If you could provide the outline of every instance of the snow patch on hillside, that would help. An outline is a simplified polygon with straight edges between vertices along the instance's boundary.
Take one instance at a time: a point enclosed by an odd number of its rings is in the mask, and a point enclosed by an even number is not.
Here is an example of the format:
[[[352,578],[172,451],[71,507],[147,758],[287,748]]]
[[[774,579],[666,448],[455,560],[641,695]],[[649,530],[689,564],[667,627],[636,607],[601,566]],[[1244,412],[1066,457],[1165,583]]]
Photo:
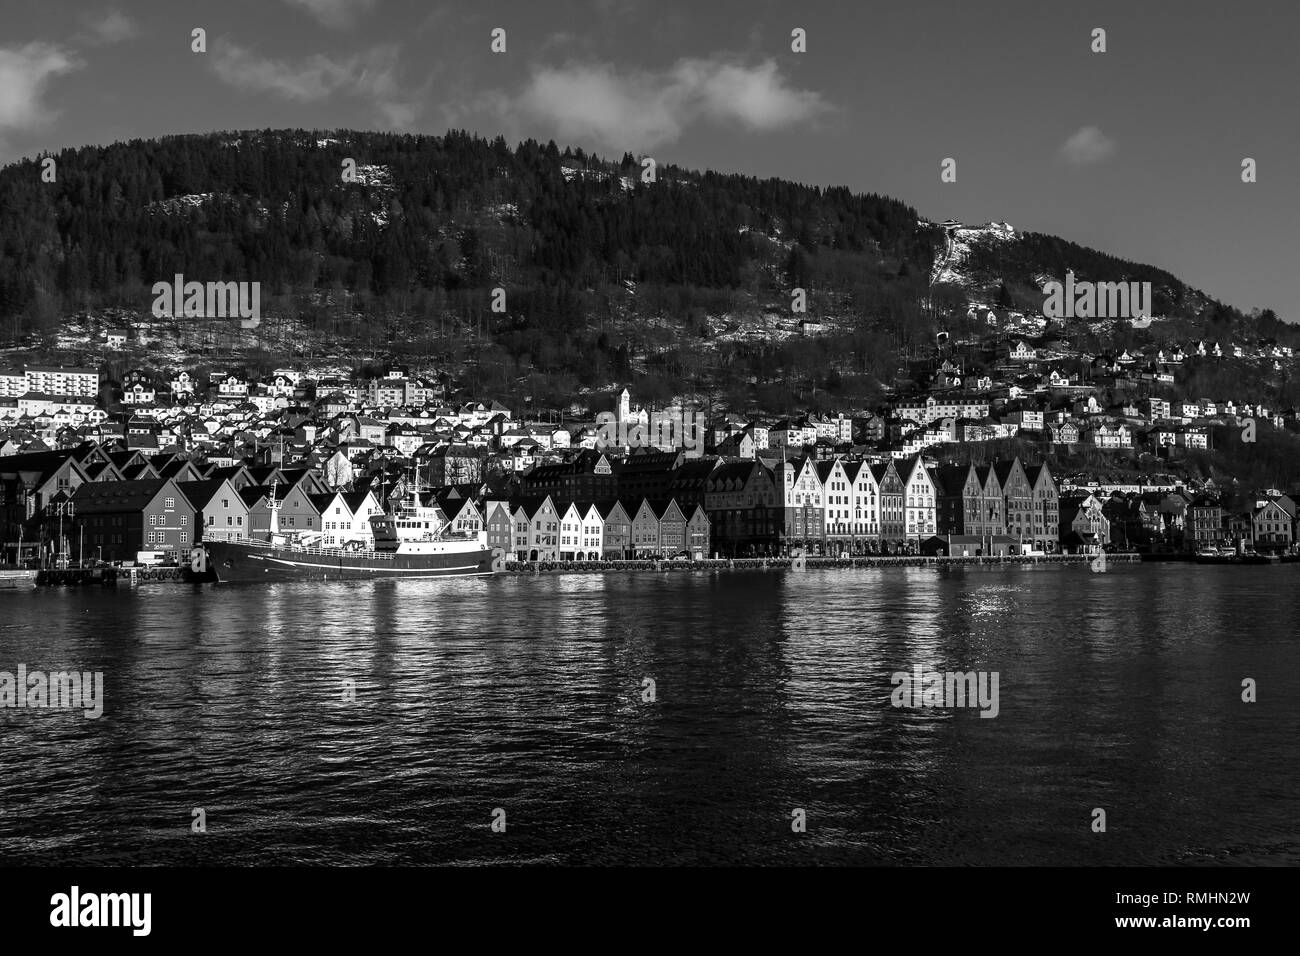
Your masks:
[[[944,250],[936,259],[931,278],[932,284],[945,283],[965,284],[968,280],[964,267],[974,244],[1011,241],[1017,238],[1014,228],[1007,222],[991,222],[979,227],[968,227],[960,226],[949,230]]]
[[[196,209],[209,202],[214,198],[215,193],[203,193],[199,194],[188,194],[150,203],[147,210],[152,214],[172,215]]]

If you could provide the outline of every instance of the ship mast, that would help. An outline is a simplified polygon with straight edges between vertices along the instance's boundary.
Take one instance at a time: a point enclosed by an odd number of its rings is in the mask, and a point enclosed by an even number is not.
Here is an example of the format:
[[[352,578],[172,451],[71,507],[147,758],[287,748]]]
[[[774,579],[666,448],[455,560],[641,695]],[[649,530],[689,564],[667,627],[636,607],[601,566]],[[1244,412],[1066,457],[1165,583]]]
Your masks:
[[[269,538],[273,541],[274,537],[279,533],[278,520],[278,512],[279,508],[277,494],[277,489],[278,479],[273,479],[270,496],[269,505],[270,518],[269,521]]]

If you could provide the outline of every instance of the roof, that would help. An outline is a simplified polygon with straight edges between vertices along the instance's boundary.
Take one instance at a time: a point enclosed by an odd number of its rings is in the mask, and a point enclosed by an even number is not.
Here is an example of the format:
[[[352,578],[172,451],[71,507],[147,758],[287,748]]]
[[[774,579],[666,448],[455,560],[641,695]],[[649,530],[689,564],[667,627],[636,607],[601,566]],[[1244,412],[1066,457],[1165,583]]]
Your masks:
[[[936,491],[938,495],[953,497],[960,496],[970,475],[972,465],[964,465],[948,464],[930,470],[932,480],[936,486]]]
[[[77,514],[131,512],[140,512],[152,501],[163,487],[170,482],[166,479],[153,478],[135,481],[89,482],[78,486],[72,497]]]
[[[201,480],[178,482],[176,487],[196,509],[201,510],[207,507],[212,500],[223,488],[230,487],[225,479],[206,479]]]
[[[327,492],[329,493],[313,494],[306,495],[307,500],[318,513],[324,513],[332,504],[337,496],[337,492]]]
[[[342,495],[344,501],[352,512],[355,514],[358,510],[368,498],[374,499],[369,489],[361,491],[343,492]]]
[[[242,500],[251,507],[263,498],[271,496],[273,486],[256,484],[243,487],[237,491]],[[282,501],[292,489],[288,486],[283,484],[274,485],[275,493],[275,500]]]
[[[649,501],[650,508],[657,518],[663,521],[669,510],[675,507],[679,513],[685,518],[685,513],[675,499],[661,499],[653,501]]]
[[[36,473],[42,481],[65,465],[72,457],[71,451],[44,451],[5,456],[0,461],[0,474],[16,474],[21,472]]]

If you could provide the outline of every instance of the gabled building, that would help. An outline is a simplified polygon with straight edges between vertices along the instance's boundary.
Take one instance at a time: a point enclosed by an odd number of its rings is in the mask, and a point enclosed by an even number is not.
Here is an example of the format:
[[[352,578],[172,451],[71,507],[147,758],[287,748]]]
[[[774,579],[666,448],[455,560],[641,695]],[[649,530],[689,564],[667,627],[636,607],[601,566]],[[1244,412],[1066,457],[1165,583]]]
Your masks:
[[[484,528],[483,515],[472,496],[462,493],[458,487],[452,487],[433,494],[435,501],[447,519],[449,532],[476,537]]]
[[[1086,492],[1060,496],[1058,501],[1059,515],[1058,534],[1061,552],[1074,554],[1093,553],[1103,550],[1109,543],[1109,522],[1103,512],[1103,503],[1094,495]]]
[[[686,528],[686,547],[693,559],[708,558],[711,554],[710,520],[702,504],[696,504],[688,513]]]
[[[171,479],[152,478],[136,481],[83,483],[71,497],[71,506],[84,534],[84,548],[96,548],[95,557],[107,561],[134,561],[138,551],[160,551],[168,562],[177,563],[189,552],[195,537],[196,511]]]
[[[552,464],[537,464],[520,476],[521,495],[530,496],[552,495],[556,500],[579,500],[590,501],[617,497],[619,490],[619,477],[609,459],[603,452],[596,450],[583,450],[567,462]]]
[[[572,501],[560,504],[560,524],[559,559],[563,561],[597,560],[600,556],[602,532],[602,520],[593,503]]]
[[[1022,543],[1032,542],[1034,534],[1034,517],[1035,511],[1033,487],[1018,457],[1009,461],[998,461],[993,468],[1001,491],[1005,524],[1005,533]]]
[[[18,528],[45,511],[55,496],[61,493],[66,497],[89,479],[86,472],[70,452],[47,451],[25,454],[12,455],[0,458],[0,507],[4,516],[6,539],[18,537]]]
[[[1223,545],[1226,541],[1223,521],[1224,515],[1222,506],[1218,498],[1205,494],[1194,497],[1188,507],[1187,518],[1187,536],[1189,545],[1196,550]]]
[[[672,557],[688,550],[687,525],[687,518],[674,498],[669,500],[649,503],[658,521],[659,538],[657,549],[658,554],[665,557]]]
[[[1059,545],[1060,525],[1059,500],[1059,489],[1047,465],[1043,464],[1028,466],[1024,471],[1031,488],[1033,499],[1033,508],[1031,526],[1031,540],[1035,547],[1049,553],[1056,551]]]
[[[550,496],[520,500],[514,511],[517,552],[521,561],[553,561],[559,558],[560,514],[555,503]],[[523,540],[523,547],[518,547],[521,536]]]
[[[704,503],[709,478],[715,469],[721,465],[721,460],[715,457],[704,457],[685,460],[671,477],[668,488],[669,497],[677,501],[684,514],[691,514],[695,507]]]
[[[936,490],[927,469],[919,455],[899,463],[898,474],[903,483],[905,500],[904,533],[906,540],[919,546],[920,542],[936,534]]]
[[[248,506],[240,495],[238,489],[226,478],[178,481],[175,486],[184,496],[195,514],[193,536],[190,543],[200,540],[207,541],[236,541],[245,540],[250,527]]]
[[[619,500],[607,500],[594,504],[602,522],[602,533],[600,551],[602,559],[617,560],[631,557],[634,552],[633,541],[632,518]]]
[[[1271,489],[1256,496],[1251,514],[1252,540],[1257,551],[1279,553],[1289,550],[1294,540],[1295,505],[1289,498]]]
[[[665,452],[637,450],[620,460],[616,467],[617,483],[617,495],[624,503],[637,502],[644,497],[657,500],[667,498],[670,493],[670,488],[676,474],[687,459],[684,450],[669,451]],[[603,493],[595,497],[605,497]]]
[[[811,455],[793,460],[780,461],[775,471],[777,493],[783,510],[783,536],[786,543],[807,549],[812,543],[824,541],[824,491],[817,469],[817,462]]]
[[[658,514],[648,499],[642,498],[635,508],[624,507],[632,516],[631,524],[633,553],[636,558],[659,557],[660,528]]]
[[[783,527],[783,509],[773,473],[762,461],[725,462],[710,473],[705,486],[704,507],[710,519],[712,544],[722,554],[731,557],[773,553],[778,546]]]
[[[851,543],[853,538],[853,503],[852,484],[846,472],[844,459],[836,458],[816,462],[816,471],[823,488],[823,516],[824,540],[838,544]]]
[[[864,461],[846,461],[843,466],[850,492],[852,514],[850,529],[850,542],[853,552],[862,551],[869,543],[873,548],[880,540],[879,499],[879,490],[872,470]]]
[[[884,463],[869,466],[879,493],[880,508],[879,512],[880,540],[882,549],[893,551],[901,547],[906,538],[905,487],[893,460]]]

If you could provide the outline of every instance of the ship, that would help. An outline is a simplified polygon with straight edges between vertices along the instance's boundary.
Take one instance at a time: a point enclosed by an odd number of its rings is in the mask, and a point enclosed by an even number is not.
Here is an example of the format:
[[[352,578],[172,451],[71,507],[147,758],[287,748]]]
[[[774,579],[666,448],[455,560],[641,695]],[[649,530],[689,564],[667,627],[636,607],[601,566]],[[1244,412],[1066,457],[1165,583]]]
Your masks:
[[[278,526],[278,504],[273,490],[270,499],[270,526],[266,540],[200,541],[191,552],[186,577],[193,582],[236,583],[260,581],[310,580],[325,581],[385,578],[419,578],[494,574],[499,562],[486,544],[486,532],[452,532],[440,508],[421,505],[414,493],[407,502],[369,518],[373,546],[354,541],[338,547],[323,547],[321,534],[281,531]]]

